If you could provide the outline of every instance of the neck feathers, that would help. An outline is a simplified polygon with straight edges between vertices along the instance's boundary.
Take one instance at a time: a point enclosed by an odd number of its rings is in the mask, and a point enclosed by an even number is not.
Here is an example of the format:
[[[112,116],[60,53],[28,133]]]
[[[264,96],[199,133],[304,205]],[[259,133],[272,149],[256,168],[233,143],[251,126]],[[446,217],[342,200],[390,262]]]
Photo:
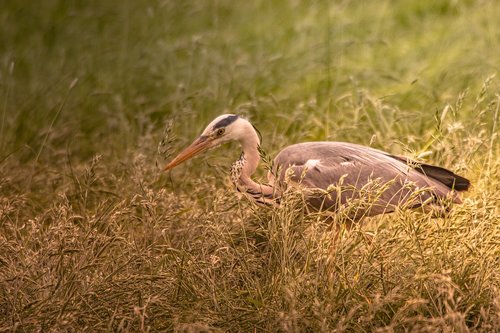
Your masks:
[[[260,160],[259,146],[260,142],[259,136],[253,126],[247,121],[242,119],[243,122],[241,127],[241,131],[238,136],[238,140],[242,147],[243,151],[239,159],[233,163],[231,170],[231,179],[239,191],[246,195],[259,204],[271,204],[275,202],[274,197],[274,192],[272,186],[256,183],[251,179],[251,175],[255,172]]]

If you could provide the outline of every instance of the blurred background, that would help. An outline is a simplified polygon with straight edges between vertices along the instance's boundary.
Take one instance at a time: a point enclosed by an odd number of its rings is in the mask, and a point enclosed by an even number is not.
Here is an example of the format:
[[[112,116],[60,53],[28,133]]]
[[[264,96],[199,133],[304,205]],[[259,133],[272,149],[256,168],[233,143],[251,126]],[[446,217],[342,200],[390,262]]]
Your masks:
[[[458,111],[457,103],[473,104],[485,81],[498,72],[500,64],[500,5],[499,1],[415,0],[359,1],[258,1],[238,2],[222,0],[200,1],[69,1],[47,0],[42,2],[24,1],[3,1],[0,5],[0,49],[1,161],[11,153],[24,162],[51,163],[55,156],[71,153],[73,158],[85,160],[97,153],[120,154],[140,146],[141,137],[163,131],[168,120],[174,120],[172,131],[180,141],[175,150],[195,137],[213,117],[226,112],[247,115],[264,134],[264,147],[273,152],[292,142],[314,140],[344,140],[399,150],[402,143],[416,150],[426,147],[436,132],[436,119],[440,119],[447,105],[453,106],[455,130],[480,120],[472,109]],[[493,91],[498,91],[498,79],[490,82]]]

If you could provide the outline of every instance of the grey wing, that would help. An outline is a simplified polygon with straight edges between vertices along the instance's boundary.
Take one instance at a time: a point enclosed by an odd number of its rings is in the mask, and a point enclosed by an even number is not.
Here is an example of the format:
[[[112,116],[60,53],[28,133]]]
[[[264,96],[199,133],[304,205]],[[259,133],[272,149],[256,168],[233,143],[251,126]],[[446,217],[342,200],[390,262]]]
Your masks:
[[[445,185],[426,176],[405,163],[381,151],[367,147],[353,144],[337,142],[309,142],[290,146],[284,149],[275,159],[275,174],[278,178],[280,184],[283,184],[288,170],[290,180],[307,188],[322,189],[308,198],[309,205],[318,210],[335,210],[351,201],[356,200],[359,204],[357,214],[372,215],[393,211],[395,207],[406,204],[411,207],[415,207],[427,201],[446,197],[450,191]]]

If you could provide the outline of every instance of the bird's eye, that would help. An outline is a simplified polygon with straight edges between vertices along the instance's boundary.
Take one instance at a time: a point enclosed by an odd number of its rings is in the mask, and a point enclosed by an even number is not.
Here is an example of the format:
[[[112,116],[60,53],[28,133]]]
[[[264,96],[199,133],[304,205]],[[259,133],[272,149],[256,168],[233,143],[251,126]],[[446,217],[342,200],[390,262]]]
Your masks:
[[[219,136],[224,134],[225,133],[225,129],[223,128],[221,128],[217,130],[217,135]]]

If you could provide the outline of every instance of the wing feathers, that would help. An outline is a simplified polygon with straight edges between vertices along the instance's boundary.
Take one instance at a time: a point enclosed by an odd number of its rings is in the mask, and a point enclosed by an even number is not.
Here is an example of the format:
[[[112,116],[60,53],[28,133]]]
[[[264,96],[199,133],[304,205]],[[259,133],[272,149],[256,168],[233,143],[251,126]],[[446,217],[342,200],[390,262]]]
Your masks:
[[[451,171],[444,168],[415,161],[403,156],[388,155],[409,165],[413,167],[417,171],[444,184],[449,188],[458,191],[465,191],[469,189],[470,185],[470,181],[467,179],[454,173]]]
[[[376,200],[363,212],[369,216],[389,212],[402,205],[416,205],[429,202],[440,204],[441,199],[450,199],[456,203],[461,203],[460,199],[456,191],[463,191],[469,189],[470,181],[443,168],[418,162],[402,156],[395,156],[379,150],[354,144],[338,142],[311,142],[292,145],[284,149],[276,156],[272,174],[276,176],[278,183],[284,180],[288,175],[287,170],[291,170],[291,180],[299,183],[307,188],[314,188],[328,190],[330,185],[340,185],[340,192],[328,192],[327,196],[311,196],[308,200],[309,205],[320,210],[336,210],[339,204],[344,205],[350,201],[359,199]],[[271,175],[270,182],[275,181]],[[364,208],[358,207],[362,213]]]

